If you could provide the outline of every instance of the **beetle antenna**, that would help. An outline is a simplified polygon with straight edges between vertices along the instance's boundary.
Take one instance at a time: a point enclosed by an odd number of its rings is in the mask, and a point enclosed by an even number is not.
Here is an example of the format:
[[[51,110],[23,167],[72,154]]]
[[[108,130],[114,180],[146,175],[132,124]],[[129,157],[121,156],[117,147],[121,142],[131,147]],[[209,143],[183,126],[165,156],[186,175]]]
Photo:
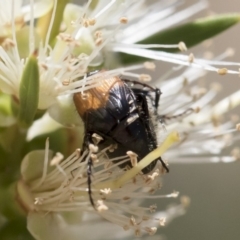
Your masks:
[[[160,122],[160,123],[164,123],[167,120],[178,119],[186,116],[190,114],[195,111],[193,108],[189,108],[187,109],[181,113],[174,115],[160,115],[158,118]]]
[[[89,151],[89,156],[87,162],[87,180],[88,190],[89,200],[93,208],[96,210],[95,204],[92,195],[93,195],[92,192],[92,174],[93,161],[91,153],[93,151],[93,147],[97,147],[96,146],[92,144],[91,136],[92,135],[88,133],[85,135],[85,139],[84,141],[85,145],[87,145],[90,152]]]

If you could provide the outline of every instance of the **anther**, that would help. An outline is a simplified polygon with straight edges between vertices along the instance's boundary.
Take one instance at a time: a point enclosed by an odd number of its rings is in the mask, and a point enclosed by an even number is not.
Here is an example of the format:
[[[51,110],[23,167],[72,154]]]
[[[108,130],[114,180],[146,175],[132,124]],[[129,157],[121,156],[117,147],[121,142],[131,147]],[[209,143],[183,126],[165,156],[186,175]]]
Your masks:
[[[102,142],[103,138],[101,136],[95,133],[93,134],[92,135],[92,139],[95,145],[98,145],[101,140]]]
[[[137,156],[139,156],[135,153],[131,151],[128,151],[126,154],[128,155],[131,161],[131,164],[133,167],[137,165],[138,161],[137,160]]]
[[[140,74],[139,76],[139,80],[142,81],[147,82],[151,81],[151,76],[147,74]]]
[[[123,24],[127,24],[128,22],[128,18],[126,17],[121,17],[120,19],[120,23]]]
[[[64,158],[64,156],[59,152],[57,152],[55,156],[53,158],[50,163],[51,166],[55,166],[59,164]]]
[[[145,68],[151,70],[155,70],[156,66],[153,62],[145,62],[144,65]]]
[[[220,75],[226,75],[228,71],[228,69],[226,68],[220,68],[222,69],[218,69],[217,73]]]
[[[193,63],[194,61],[194,57],[193,53],[190,53],[188,57],[188,61],[189,63]]]
[[[178,47],[181,52],[187,51],[187,47],[185,43],[183,42],[179,42]]]
[[[94,153],[98,152],[98,147],[92,144],[89,144],[89,150]]]

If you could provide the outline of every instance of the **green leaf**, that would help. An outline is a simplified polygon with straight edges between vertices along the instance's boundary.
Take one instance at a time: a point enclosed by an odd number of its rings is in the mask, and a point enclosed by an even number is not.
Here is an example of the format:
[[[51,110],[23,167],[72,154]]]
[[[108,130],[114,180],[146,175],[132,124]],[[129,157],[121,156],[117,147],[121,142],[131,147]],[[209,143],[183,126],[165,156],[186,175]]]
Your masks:
[[[166,30],[152,36],[140,42],[142,44],[158,43],[165,44],[178,44],[181,40],[188,46],[186,47],[191,47],[222,32],[240,21],[240,14],[224,14],[222,15],[217,15],[205,18],[199,19],[193,22],[188,23],[172,28]]]
[[[232,26],[236,24],[240,21],[240,14],[220,14],[222,15],[217,15],[200,19],[171,28],[165,30],[155,34],[137,43],[140,44],[177,44],[181,41],[185,43],[188,48],[198,44],[205,40],[210,38],[224,31]],[[145,61],[145,58],[139,58],[139,57],[121,53],[119,54],[121,61],[125,64],[130,64],[141,61]],[[179,51],[179,49],[160,49],[156,49],[160,51],[175,52]]]
[[[20,86],[19,101],[19,113],[18,117],[20,124],[24,127],[26,127],[32,124],[38,105],[39,95],[39,72],[37,59],[35,54],[34,54],[29,57],[29,58],[24,70],[23,73]]]
[[[7,221],[0,229],[0,239],[5,240],[33,240],[35,239],[31,236],[26,227],[27,223],[26,222],[26,218],[19,218],[9,221]]]

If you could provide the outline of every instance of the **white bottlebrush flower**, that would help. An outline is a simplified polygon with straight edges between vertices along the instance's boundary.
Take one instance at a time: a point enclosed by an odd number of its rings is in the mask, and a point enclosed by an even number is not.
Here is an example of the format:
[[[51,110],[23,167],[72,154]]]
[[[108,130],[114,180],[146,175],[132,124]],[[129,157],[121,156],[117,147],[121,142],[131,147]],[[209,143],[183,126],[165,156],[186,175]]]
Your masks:
[[[145,199],[155,199],[177,197],[177,192],[163,196],[154,194],[161,186],[161,182],[162,168],[160,164],[153,172],[146,175],[136,173],[145,166],[135,166],[130,170],[126,171],[118,167],[122,162],[131,161],[134,165],[134,155],[131,154],[113,159],[108,159],[107,152],[114,150],[113,145],[106,148],[99,152],[94,152],[97,150],[96,146],[90,145],[88,150],[80,154],[80,150],[76,150],[71,156],[63,160],[63,156],[58,152],[54,157],[49,148],[49,142],[47,141],[45,151],[35,151],[28,154],[24,159],[21,167],[22,179],[18,183],[18,198],[21,204],[28,212],[28,229],[36,239],[78,239],[80,230],[81,235],[86,234],[85,239],[96,238],[96,231],[91,232],[90,229],[95,224],[96,229],[109,225],[101,221],[101,218],[121,227],[113,234],[121,236],[134,234],[137,236],[144,234],[154,235],[157,230],[157,226],[162,226],[173,218],[184,213],[189,201],[186,197],[182,198],[181,204],[171,207],[165,211],[154,213],[157,209],[157,205],[145,206],[139,204]],[[87,167],[86,161],[91,157],[94,161],[94,167],[91,188],[95,206],[95,210],[89,201]],[[162,145],[158,151],[163,151],[177,140],[176,134],[171,134]],[[111,239],[113,235],[109,238],[107,232],[101,230],[98,235],[99,238]],[[146,164],[148,164],[150,157],[148,157]]]
[[[209,89],[196,86],[198,85],[192,83],[197,80],[199,85],[199,79],[204,73],[203,71],[194,69],[187,69],[182,74],[182,75],[164,82],[164,83],[159,82],[158,84],[164,93],[161,103],[161,114],[166,115],[166,127],[168,131],[178,130],[182,140],[177,145],[177,150],[173,148],[166,152],[165,156],[169,161],[169,163],[203,163],[232,162],[239,159],[236,149],[229,152],[223,151],[230,146],[233,146],[237,142],[239,138],[237,134],[239,130],[238,123],[239,118],[232,113],[233,117],[229,118],[223,118],[224,115],[229,112],[240,104],[239,90],[214,104],[213,103],[218,96],[220,85],[213,84]]]
[[[110,223],[119,226],[114,233],[114,238],[121,238],[132,235],[140,236],[146,234],[152,235],[156,233],[157,225],[164,225],[164,221],[168,222],[173,218],[184,213],[189,201],[187,198],[183,198],[180,205],[173,206],[165,211],[153,213],[156,209],[155,205],[142,207],[143,200],[149,199],[156,200],[163,197],[177,197],[177,192],[164,196],[158,195],[157,191],[161,186],[162,168],[157,167],[153,172],[147,175],[131,175],[132,172],[146,160],[141,160],[136,166],[132,160],[133,168],[125,172],[117,166],[124,161],[130,161],[128,156],[124,156],[114,159],[108,159],[107,152],[111,150],[112,146],[95,153],[96,148],[92,146],[80,156],[79,150],[64,160],[62,155],[58,153],[54,157],[52,152],[48,150],[48,141],[46,151],[31,152],[24,159],[22,163],[22,179],[18,185],[20,203],[28,210],[28,229],[36,239],[51,239],[55,238],[64,239],[77,239],[80,232],[85,239],[111,239],[113,235],[109,236],[105,228],[111,227]],[[193,83],[205,74],[202,70],[192,68],[183,71],[178,77],[164,81],[156,82],[163,91],[159,112],[165,121],[165,125],[156,122],[156,132],[160,143],[160,149],[165,149],[166,141],[163,141],[170,132],[177,130],[180,134],[180,142],[173,144],[173,140],[167,143],[167,147],[172,146],[168,151],[159,153],[151,158],[154,159],[161,154],[170,164],[176,162],[189,162],[193,163],[202,162],[232,162],[239,159],[239,152],[235,150],[223,156],[223,150],[238,140],[236,133],[239,127],[234,119],[224,122],[218,117],[240,104],[239,91],[213,106],[211,105],[219,90],[216,85],[207,90]],[[90,156],[94,161],[93,173],[91,177],[92,196],[95,204],[95,210],[91,205],[88,192],[87,163]],[[95,232],[89,229],[93,227],[100,232],[96,238]],[[131,67],[123,69],[128,76]],[[134,77],[141,77],[137,73]],[[119,163],[113,163],[116,159]],[[108,220],[108,224],[102,219]],[[152,65],[147,62],[147,66]]]
[[[56,12],[57,1],[55,0],[54,3],[52,16],[45,39],[40,40],[39,44],[35,45],[34,13],[37,11],[34,6],[35,2],[31,1],[30,10],[29,29],[25,34],[29,34],[28,55],[32,54],[37,48],[38,52],[37,58],[38,62],[40,79],[39,99],[38,106],[39,109],[46,109],[55,103],[57,98],[63,95],[74,93],[77,87],[79,92],[87,89],[86,82],[92,80],[92,87],[99,83],[99,79],[86,78],[85,74],[90,66],[99,67],[110,62],[114,65],[115,51],[124,52],[159,60],[167,61],[179,64],[190,65],[188,56],[173,55],[160,52],[156,53],[146,49],[138,49],[146,47],[134,43],[152,34],[187,18],[207,7],[206,1],[201,1],[181,12],[175,13],[178,5],[176,0],[172,4],[161,1],[146,8],[143,1],[99,1],[95,8],[90,8],[91,0],[79,10],[77,7],[67,7],[66,13],[67,17],[74,10],[78,9],[80,14],[72,14],[73,18],[65,20],[66,28],[64,33],[59,34],[56,44],[53,47],[49,46],[50,36]],[[18,44],[16,36],[14,16],[15,16],[14,9],[21,5],[14,2],[12,6],[11,19],[11,40],[5,38],[0,49],[0,56],[2,60],[0,64],[0,87],[3,92],[14,95],[18,99],[19,97],[19,87],[23,72],[27,59],[20,56],[18,49]],[[209,62],[202,62],[196,61],[191,65],[215,71],[219,69],[210,66]],[[178,47],[178,45],[169,46],[159,45],[156,47]],[[85,75],[85,81],[76,81],[84,77]],[[140,24],[139,18],[145,24]],[[134,34],[128,34],[134,30]],[[129,39],[129,37],[134,37],[134,39]],[[107,17],[108,21],[104,21]],[[144,50],[148,52],[141,52]]]
[[[14,28],[16,32],[17,31],[21,29],[31,18],[38,18],[44,15],[51,10],[53,4],[53,0],[40,0],[34,1],[33,5],[28,4],[24,4],[24,0],[13,0],[7,1],[1,0],[0,3],[0,36],[1,40],[7,37],[11,37],[12,35],[12,24],[14,24]],[[31,11],[33,7],[34,11]]]
[[[45,160],[43,164],[44,153],[30,153],[24,160],[22,164],[22,180],[19,184],[19,189],[27,187],[20,196],[21,202],[29,211],[28,222],[28,229],[36,239],[47,239],[58,238],[60,233],[62,239],[70,238],[74,239],[78,237],[79,232],[89,239],[96,237],[94,232],[89,233],[89,228],[94,226],[102,235],[97,237],[107,239],[106,232],[102,230],[110,225],[99,218],[99,216],[120,227],[114,233],[119,238],[130,235],[155,234],[157,223],[161,225],[165,220],[169,222],[172,218],[184,213],[184,209],[188,203],[188,199],[183,199],[181,205],[175,206],[163,212],[158,212],[152,216],[146,212],[153,210],[155,206],[141,208],[142,199],[157,199],[163,197],[174,197],[177,193],[161,196],[154,192],[161,186],[160,177],[162,171],[157,168],[150,175],[134,175],[121,185],[117,185],[122,177],[129,174],[118,167],[120,163],[114,164],[112,159],[106,159],[107,153],[110,147],[92,155],[93,148],[79,157],[79,149],[64,161],[59,153],[53,157],[49,157],[54,168],[47,170],[49,153],[47,148],[45,154]],[[170,163],[179,162],[231,162],[239,159],[239,153],[235,150],[223,156],[223,150],[237,140],[235,122],[231,120],[222,123],[219,117],[240,104],[239,92],[237,92],[213,106],[211,105],[219,90],[215,85],[208,90],[195,83],[206,73],[202,69],[190,68],[182,71],[178,77],[155,82],[161,89],[163,93],[161,99],[159,113],[165,121],[165,126],[156,122],[156,131],[161,146],[165,145],[163,139],[172,131],[177,130],[181,137],[180,141],[167,151],[160,155]],[[123,75],[141,79],[143,75],[130,72],[143,67],[153,69],[155,64],[147,63],[98,73],[102,77],[118,75],[120,70]],[[87,162],[90,155],[94,160],[94,168],[92,178],[92,195],[96,206],[96,210],[90,205],[87,180]],[[129,157],[118,157],[118,161],[129,161]],[[34,163],[41,157],[40,166]],[[35,166],[37,173],[32,170],[31,165]],[[40,154],[37,158],[32,156]],[[147,75],[142,79],[148,79]],[[144,161],[142,159],[139,165]]]
[[[65,16],[75,11],[74,18],[65,18],[65,32],[58,35],[55,46],[50,46],[50,36],[56,11],[57,1],[54,1],[53,12],[46,37],[39,45],[35,45],[34,24],[34,1],[31,6],[28,54],[36,53],[38,62],[40,83],[38,109],[47,109],[54,107],[57,100],[77,92],[84,92],[100,84],[104,80],[119,75],[149,81],[150,77],[146,74],[137,74],[133,71],[144,68],[152,69],[153,65],[148,63],[119,68],[117,61],[111,63],[116,66],[113,70],[100,71],[97,75],[87,76],[90,67],[100,68],[112,61],[115,52],[122,52],[161,61],[193,67],[179,73],[179,77],[162,81],[156,81],[156,85],[162,89],[163,94],[159,111],[166,126],[156,122],[156,130],[160,144],[160,155],[170,163],[176,161],[200,161],[204,160],[213,162],[222,161],[229,162],[239,158],[235,150],[233,156],[227,155],[222,157],[222,150],[236,140],[234,123],[230,121],[222,123],[218,116],[239,104],[238,92],[230,97],[230,106],[227,98],[214,107],[210,105],[217,93],[215,87],[208,90],[198,87],[195,81],[202,75],[204,70],[214,71],[222,75],[228,73],[239,74],[238,71],[225,69],[217,66],[237,66],[239,63],[232,63],[195,59],[193,55],[171,54],[147,49],[147,45],[140,45],[135,43],[193,15],[207,6],[206,1],[200,1],[188,9],[175,13],[179,1],[174,1],[170,4],[164,1],[157,2],[146,9],[144,1],[95,1],[99,4],[93,8],[90,1],[81,8],[71,5],[66,11]],[[28,229],[36,239],[79,239],[79,233],[86,239],[98,235],[99,238],[112,239],[113,235],[109,236],[109,231],[104,231],[105,224],[104,219],[119,229],[113,238],[121,237],[127,234],[139,236],[146,233],[152,235],[156,233],[156,227],[183,213],[189,202],[187,198],[182,199],[181,205],[173,206],[165,211],[150,215],[151,211],[157,210],[155,206],[145,207],[141,205],[144,199],[158,199],[162,197],[176,197],[176,193],[163,196],[159,195],[152,195],[161,185],[161,178],[162,172],[159,166],[149,175],[137,174],[144,160],[135,165],[130,170],[124,171],[112,160],[129,161],[129,156],[120,156],[116,159],[107,159],[106,151],[110,149],[105,149],[95,153],[93,148],[81,154],[78,149],[70,157],[65,158],[59,153],[53,156],[47,144],[46,150],[30,152],[23,160],[21,168],[22,178],[18,183],[18,199],[28,212]],[[23,57],[19,54],[15,28],[14,10],[11,14],[11,39],[5,39],[0,48],[0,87],[3,92],[19,97],[20,82],[28,59]],[[41,131],[41,119],[36,122],[29,131],[28,140],[38,135],[57,129],[61,126],[53,122],[49,125],[49,115],[44,115],[42,123],[48,125],[51,130],[45,129]],[[180,134],[180,142],[175,144],[168,152],[161,150],[167,135],[176,129]],[[94,160],[91,189],[96,209],[91,206],[88,192],[87,161],[91,156]],[[179,47],[179,45],[166,46],[159,45],[150,47]],[[147,164],[153,158],[148,155]],[[228,132],[233,136],[226,139]],[[96,231],[91,230],[94,224]],[[55,116],[51,108],[49,112]],[[13,2],[12,9],[16,7]]]

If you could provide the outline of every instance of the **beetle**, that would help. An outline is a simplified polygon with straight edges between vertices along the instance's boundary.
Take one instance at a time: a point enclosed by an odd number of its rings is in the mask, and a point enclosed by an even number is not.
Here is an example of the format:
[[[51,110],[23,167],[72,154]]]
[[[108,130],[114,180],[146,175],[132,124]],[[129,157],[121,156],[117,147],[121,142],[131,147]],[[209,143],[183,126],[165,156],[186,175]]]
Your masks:
[[[84,92],[84,95],[80,92],[73,94],[73,100],[77,111],[84,123],[85,127],[84,148],[87,148],[91,140],[91,136],[95,133],[102,137],[104,139],[98,145],[100,149],[101,149],[112,144],[117,144],[117,148],[114,152],[109,152],[108,156],[112,158],[126,155],[126,152],[130,150],[138,155],[138,162],[157,147],[156,131],[150,115],[149,109],[153,107],[156,115],[161,93],[160,89],[151,87],[146,84],[135,81],[129,80],[119,76],[105,78],[100,85]],[[160,161],[164,169],[169,172],[168,168],[160,156],[141,171],[146,174],[153,170],[157,162]],[[94,202],[91,195],[91,174],[92,162],[90,158],[88,162],[88,190],[91,204],[94,206]],[[128,166],[131,167],[130,161],[121,164],[120,167],[124,168]],[[138,83],[142,87],[140,88],[135,87]],[[89,76],[98,73],[94,72],[87,75]],[[149,93],[154,93],[154,97]],[[129,84],[133,84],[133,86],[129,86]]]

